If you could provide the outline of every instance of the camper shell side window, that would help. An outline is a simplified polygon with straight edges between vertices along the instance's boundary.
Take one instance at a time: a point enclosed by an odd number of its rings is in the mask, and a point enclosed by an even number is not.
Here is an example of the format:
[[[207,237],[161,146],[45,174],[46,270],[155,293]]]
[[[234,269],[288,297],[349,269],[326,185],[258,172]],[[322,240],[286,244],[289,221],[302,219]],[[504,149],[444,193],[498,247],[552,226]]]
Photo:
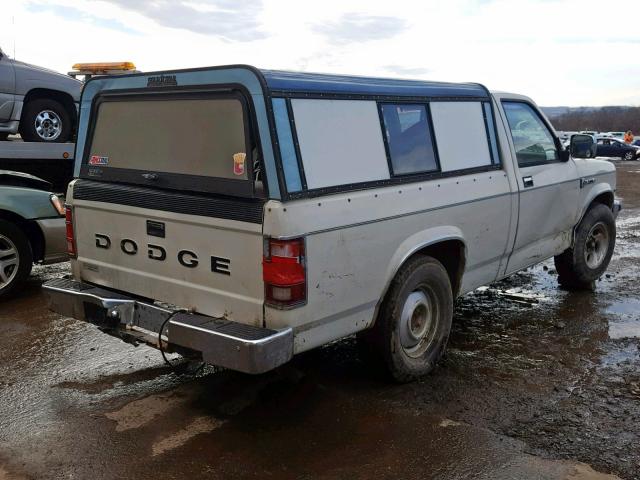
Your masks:
[[[379,103],[379,107],[390,170],[393,176],[421,173],[434,172],[440,170],[431,123],[431,117],[426,104],[396,103]]]
[[[501,169],[493,105],[486,99],[448,99],[358,98],[300,95],[284,96],[272,98],[279,155],[289,198],[293,199],[414,182]]]

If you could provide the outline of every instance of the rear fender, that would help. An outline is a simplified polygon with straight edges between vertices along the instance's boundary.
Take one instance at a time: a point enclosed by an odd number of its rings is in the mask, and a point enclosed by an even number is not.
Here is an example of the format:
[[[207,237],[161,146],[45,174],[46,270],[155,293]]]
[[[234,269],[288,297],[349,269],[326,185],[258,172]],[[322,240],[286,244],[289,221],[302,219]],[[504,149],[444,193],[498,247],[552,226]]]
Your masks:
[[[456,240],[465,245],[465,258],[466,256],[466,243],[462,232],[459,228],[452,226],[439,226],[420,231],[409,237],[403,242],[399,246],[389,262],[385,272],[386,283],[377,303],[374,318],[375,319],[383,300],[386,295],[392,281],[404,263],[414,254],[432,245],[451,240]]]

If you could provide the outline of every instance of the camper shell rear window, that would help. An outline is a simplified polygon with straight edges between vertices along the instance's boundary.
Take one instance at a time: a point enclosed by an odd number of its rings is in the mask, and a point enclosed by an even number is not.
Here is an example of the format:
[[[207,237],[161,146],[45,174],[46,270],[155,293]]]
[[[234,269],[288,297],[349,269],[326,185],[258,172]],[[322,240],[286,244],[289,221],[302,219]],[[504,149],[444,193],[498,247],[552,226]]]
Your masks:
[[[261,194],[260,168],[253,165],[257,158],[256,142],[252,138],[247,103],[241,93],[162,92],[138,94],[109,94],[98,97],[93,107],[88,141],[85,148],[80,174],[84,178],[151,186],[163,188],[249,197]]]

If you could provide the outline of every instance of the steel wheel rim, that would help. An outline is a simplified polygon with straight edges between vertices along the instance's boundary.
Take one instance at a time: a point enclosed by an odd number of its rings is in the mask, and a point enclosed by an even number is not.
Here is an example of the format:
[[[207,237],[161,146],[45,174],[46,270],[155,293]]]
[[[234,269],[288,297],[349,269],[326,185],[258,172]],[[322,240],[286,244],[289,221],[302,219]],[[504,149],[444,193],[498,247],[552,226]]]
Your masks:
[[[14,243],[7,237],[0,234],[0,290],[6,288],[13,280],[16,276],[19,268],[19,255],[18,250]]]
[[[62,121],[59,115],[55,112],[51,110],[43,110],[36,116],[34,124],[36,132],[40,138],[50,141],[58,138],[62,131]]]
[[[586,238],[584,254],[585,262],[590,269],[596,269],[602,265],[607,253],[609,245],[609,232],[604,223],[599,222],[592,226]]]
[[[415,290],[407,296],[401,312],[399,326],[399,334],[401,347],[408,356],[416,358],[422,355],[430,343],[435,331],[435,320],[437,313],[437,306],[432,291],[426,287],[422,287]]]

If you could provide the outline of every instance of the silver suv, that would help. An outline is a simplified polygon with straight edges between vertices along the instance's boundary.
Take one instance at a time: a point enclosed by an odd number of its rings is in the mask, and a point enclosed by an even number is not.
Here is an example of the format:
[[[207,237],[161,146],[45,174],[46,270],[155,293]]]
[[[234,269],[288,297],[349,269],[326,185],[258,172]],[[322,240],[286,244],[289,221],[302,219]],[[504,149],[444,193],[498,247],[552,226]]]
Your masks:
[[[70,140],[75,129],[77,118],[77,109],[81,91],[82,83],[68,76],[46,69],[11,59],[0,48],[0,140],[4,140],[10,134],[20,133],[24,141],[51,142],[65,142]]]

